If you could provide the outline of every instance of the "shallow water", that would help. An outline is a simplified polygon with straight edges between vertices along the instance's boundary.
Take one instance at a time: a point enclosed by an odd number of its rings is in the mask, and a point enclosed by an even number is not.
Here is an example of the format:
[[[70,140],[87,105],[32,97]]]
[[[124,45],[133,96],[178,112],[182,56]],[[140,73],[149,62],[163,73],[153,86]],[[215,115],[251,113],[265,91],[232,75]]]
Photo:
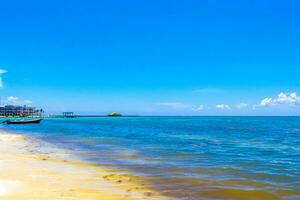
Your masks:
[[[179,199],[300,199],[300,117],[127,117],[115,118],[103,117],[101,118],[50,119],[45,120],[39,125],[28,125],[24,126],[12,125],[1,125],[6,129],[38,138],[73,152],[77,155],[90,162],[106,165],[117,170],[130,170],[144,177],[156,188],[164,194]]]

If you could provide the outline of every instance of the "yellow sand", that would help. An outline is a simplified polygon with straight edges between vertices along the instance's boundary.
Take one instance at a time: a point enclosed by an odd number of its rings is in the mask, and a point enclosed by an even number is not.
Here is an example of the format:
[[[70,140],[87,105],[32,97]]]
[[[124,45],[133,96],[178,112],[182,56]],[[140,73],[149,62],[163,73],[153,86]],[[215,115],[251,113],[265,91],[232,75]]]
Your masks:
[[[150,199],[148,200],[163,199],[167,199],[148,187],[145,187],[145,183],[138,177],[128,174],[120,174],[112,173],[107,170],[96,165],[91,165],[78,160],[67,161],[64,159],[68,154],[62,150],[57,149],[52,153],[47,154],[41,153],[34,153],[31,147],[36,145],[33,141],[29,140],[22,136],[3,132],[0,132],[0,200],[10,200],[54,200],[58,199],[69,200],[96,200],[94,199],[108,200]]]

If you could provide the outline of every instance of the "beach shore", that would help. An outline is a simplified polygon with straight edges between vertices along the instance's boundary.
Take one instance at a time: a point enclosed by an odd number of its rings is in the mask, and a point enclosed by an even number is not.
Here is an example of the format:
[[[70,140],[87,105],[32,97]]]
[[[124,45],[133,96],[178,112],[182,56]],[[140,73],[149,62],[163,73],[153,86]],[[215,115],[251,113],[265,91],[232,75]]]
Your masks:
[[[96,199],[107,200],[119,200],[142,199],[156,200],[157,199],[169,199],[162,196],[157,192],[146,186],[147,184],[140,178],[128,173],[118,173],[110,171],[100,166],[91,164],[84,162],[79,159],[69,159],[69,153],[61,149],[54,148],[50,149],[40,144],[35,141],[21,135],[8,133],[4,131],[0,131],[0,199],[5,200],[23,200],[28,199],[32,200],[36,199],[51,200],[55,199],[70,200],[92,200]]]

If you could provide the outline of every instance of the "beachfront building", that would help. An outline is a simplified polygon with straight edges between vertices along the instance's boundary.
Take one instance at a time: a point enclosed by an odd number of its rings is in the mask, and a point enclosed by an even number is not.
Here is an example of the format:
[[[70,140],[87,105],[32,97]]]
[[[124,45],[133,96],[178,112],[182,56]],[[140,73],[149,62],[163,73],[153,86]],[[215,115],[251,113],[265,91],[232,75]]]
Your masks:
[[[40,115],[44,112],[43,111],[42,109],[36,109],[36,108],[24,105],[25,106],[4,105],[6,106],[0,106],[0,117],[27,117],[42,116]]]

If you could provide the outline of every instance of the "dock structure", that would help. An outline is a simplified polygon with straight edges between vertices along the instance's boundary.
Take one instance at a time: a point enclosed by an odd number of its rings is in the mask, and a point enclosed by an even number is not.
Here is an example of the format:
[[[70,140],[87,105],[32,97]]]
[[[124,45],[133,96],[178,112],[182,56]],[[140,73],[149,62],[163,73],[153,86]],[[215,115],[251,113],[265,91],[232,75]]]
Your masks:
[[[74,112],[63,112],[62,115],[62,117],[67,118],[75,118]]]

